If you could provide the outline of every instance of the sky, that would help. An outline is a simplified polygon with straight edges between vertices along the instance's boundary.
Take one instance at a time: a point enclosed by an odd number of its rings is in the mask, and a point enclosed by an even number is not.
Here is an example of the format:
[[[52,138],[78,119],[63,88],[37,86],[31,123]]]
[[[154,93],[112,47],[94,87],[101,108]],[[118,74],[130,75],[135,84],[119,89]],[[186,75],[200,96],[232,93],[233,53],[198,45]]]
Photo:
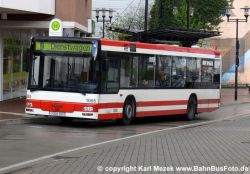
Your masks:
[[[100,8],[112,8],[117,11],[120,12],[124,10],[132,1],[133,3],[134,4],[138,4],[140,0],[134,0],[134,3],[133,0],[92,0],[93,5],[93,9]]]
[[[94,10],[98,8],[107,8],[107,9],[111,8],[116,11],[114,14],[116,16],[118,12],[121,16],[124,11],[129,9],[129,7],[138,7],[139,3],[140,4],[144,6],[145,2],[145,0],[92,0],[92,10]],[[103,23],[98,23],[96,29],[97,27],[96,35],[100,35],[99,28],[102,24]],[[92,19],[96,21],[95,12],[93,12],[92,15]],[[149,3],[153,3],[154,0],[149,0]]]

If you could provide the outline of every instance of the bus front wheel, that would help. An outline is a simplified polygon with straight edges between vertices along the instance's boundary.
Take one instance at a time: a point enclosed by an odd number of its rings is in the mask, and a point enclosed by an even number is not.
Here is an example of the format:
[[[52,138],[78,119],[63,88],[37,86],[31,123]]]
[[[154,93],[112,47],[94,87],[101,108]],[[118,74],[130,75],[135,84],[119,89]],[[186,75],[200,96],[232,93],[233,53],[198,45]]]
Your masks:
[[[191,97],[188,102],[187,108],[186,119],[188,120],[192,120],[194,119],[196,114],[197,102],[195,98],[193,97]]]
[[[129,99],[128,98],[125,102],[123,110],[123,117],[120,121],[121,124],[124,125],[129,125],[132,121],[132,120],[135,116],[135,104],[133,100]]]

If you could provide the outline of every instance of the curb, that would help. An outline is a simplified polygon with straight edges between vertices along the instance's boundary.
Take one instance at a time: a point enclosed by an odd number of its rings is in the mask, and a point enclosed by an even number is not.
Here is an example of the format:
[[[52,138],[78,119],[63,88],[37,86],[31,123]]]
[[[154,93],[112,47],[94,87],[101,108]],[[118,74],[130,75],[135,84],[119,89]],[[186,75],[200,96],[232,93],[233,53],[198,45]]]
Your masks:
[[[0,111],[0,114],[11,115],[15,116],[19,116],[19,118],[13,118],[0,120],[0,125],[4,125],[19,124],[26,124],[31,123],[40,122],[44,120],[46,120],[47,117],[33,115],[29,115],[24,113],[10,112]]]

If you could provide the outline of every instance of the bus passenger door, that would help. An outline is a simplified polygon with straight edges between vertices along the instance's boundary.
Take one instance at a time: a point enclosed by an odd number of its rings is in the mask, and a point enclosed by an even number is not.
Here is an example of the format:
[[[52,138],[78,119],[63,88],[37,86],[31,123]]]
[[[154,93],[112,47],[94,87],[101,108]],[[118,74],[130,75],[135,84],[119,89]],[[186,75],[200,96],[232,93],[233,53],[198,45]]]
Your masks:
[[[119,74],[120,60],[116,58],[110,57],[109,57],[104,60],[102,70],[102,92],[105,93],[118,93],[120,85]]]

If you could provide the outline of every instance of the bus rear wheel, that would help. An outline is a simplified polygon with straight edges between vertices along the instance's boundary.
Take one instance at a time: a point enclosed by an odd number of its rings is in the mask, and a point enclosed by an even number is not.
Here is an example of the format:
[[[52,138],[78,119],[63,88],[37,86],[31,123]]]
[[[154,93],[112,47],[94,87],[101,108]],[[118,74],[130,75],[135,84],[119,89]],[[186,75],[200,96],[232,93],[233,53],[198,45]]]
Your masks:
[[[135,102],[133,100],[129,99],[128,98],[125,102],[123,110],[123,117],[120,121],[121,124],[123,125],[127,125],[131,124],[132,121],[135,116]]]
[[[185,114],[187,120],[193,120],[195,118],[197,106],[197,99],[196,101],[195,97],[191,97],[188,102],[187,109],[187,111],[186,116]]]

